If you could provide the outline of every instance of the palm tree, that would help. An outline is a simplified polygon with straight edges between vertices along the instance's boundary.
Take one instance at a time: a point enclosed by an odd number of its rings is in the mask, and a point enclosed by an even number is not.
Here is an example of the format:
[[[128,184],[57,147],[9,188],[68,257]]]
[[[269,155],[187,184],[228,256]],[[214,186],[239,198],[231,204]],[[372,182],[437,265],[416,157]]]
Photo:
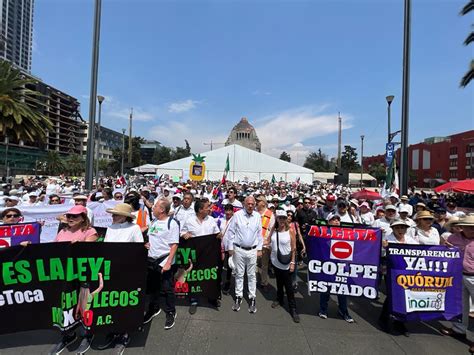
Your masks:
[[[56,151],[48,151],[48,153],[46,157],[46,170],[48,174],[53,175],[57,175],[65,172],[65,165],[58,152]]]
[[[463,77],[460,84],[461,87],[466,87],[474,77],[474,60],[471,60],[470,67],[470,69]],[[463,16],[469,13],[470,11],[474,10],[474,0],[471,0],[469,3],[464,6],[460,13]],[[470,43],[474,42],[474,32],[471,32],[468,36],[464,42],[464,45],[469,45]]]
[[[74,154],[70,155],[66,162],[66,171],[75,176],[80,175],[85,169],[85,162],[83,158],[83,157],[78,154]]]
[[[18,140],[24,140],[33,142],[44,139],[47,130],[52,129],[52,125],[49,119],[31,105],[39,106],[44,105],[36,98],[43,95],[26,87],[33,84],[34,80],[27,77],[18,70],[14,68],[6,61],[0,61],[0,133],[7,137],[11,137],[15,136]]]

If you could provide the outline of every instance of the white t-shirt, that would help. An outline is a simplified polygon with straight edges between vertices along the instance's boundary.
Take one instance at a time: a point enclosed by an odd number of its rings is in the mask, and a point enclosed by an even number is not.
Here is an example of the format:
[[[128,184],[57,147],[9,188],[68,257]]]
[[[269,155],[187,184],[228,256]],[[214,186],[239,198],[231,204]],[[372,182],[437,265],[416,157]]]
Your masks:
[[[165,255],[170,253],[170,251],[172,244],[178,244],[180,235],[179,227],[178,223],[174,220],[168,221],[168,217],[164,220],[154,220],[151,224],[149,228],[148,233],[150,248],[148,252],[148,256],[152,258],[157,259]],[[165,258],[160,265],[164,266],[168,258]],[[170,227],[168,228],[168,222]]]
[[[143,237],[141,230],[139,226],[133,223],[127,222],[119,224],[113,224],[107,228],[106,234],[103,242],[144,242]]]
[[[377,228],[381,228],[381,229],[383,233],[383,237],[387,236],[391,234],[392,234],[392,230],[390,226],[390,222],[384,217],[381,218],[376,220],[375,220],[371,227]]]
[[[222,203],[223,207],[224,206],[228,204],[232,204],[234,208],[243,208],[243,206],[241,202],[236,199],[231,203],[228,199],[224,199]]]
[[[405,235],[405,243],[403,244],[419,244],[417,240],[416,240],[407,232]],[[394,243],[401,244],[396,238],[394,234],[393,233],[389,235],[383,238],[387,241],[390,243]]]
[[[438,231],[433,227],[432,226],[428,232],[426,232],[416,227],[413,228],[410,228],[409,231],[413,239],[418,240],[419,244],[426,245],[439,245],[440,243],[440,237]]]
[[[277,231],[275,230],[271,237],[271,253],[270,257],[272,264],[276,267],[281,270],[289,270],[290,264],[286,265],[282,264],[278,261],[277,252]],[[280,253],[284,255],[291,253],[291,239],[289,231],[279,232],[278,231],[279,247]]]
[[[185,208],[183,205],[179,205],[174,212],[174,218],[175,218],[179,221],[181,226],[184,226],[185,223],[188,218],[195,216],[194,206],[192,204],[189,208]]]
[[[368,212],[364,214],[361,213],[360,215],[361,223],[365,224],[366,225],[371,225],[374,223],[375,219],[373,213],[369,211],[370,212]]]
[[[192,233],[192,237],[207,236],[205,235],[216,234],[220,232],[220,231],[214,218],[208,216],[201,222],[196,215],[194,215],[186,220],[184,224],[181,229],[181,235],[182,235],[188,232]]]

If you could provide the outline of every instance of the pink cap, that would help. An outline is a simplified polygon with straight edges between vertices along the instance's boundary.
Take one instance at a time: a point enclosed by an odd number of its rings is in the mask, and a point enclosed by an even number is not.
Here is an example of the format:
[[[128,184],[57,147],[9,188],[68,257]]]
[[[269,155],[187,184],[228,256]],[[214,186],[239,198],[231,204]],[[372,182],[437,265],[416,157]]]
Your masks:
[[[365,207],[369,209],[370,209],[370,207],[368,203],[366,202],[364,202],[360,204],[360,207]]]
[[[87,214],[87,210],[84,206],[78,205],[77,205],[73,207],[68,211],[67,210],[66,214],[76,215],[84,213],[85,214]]]

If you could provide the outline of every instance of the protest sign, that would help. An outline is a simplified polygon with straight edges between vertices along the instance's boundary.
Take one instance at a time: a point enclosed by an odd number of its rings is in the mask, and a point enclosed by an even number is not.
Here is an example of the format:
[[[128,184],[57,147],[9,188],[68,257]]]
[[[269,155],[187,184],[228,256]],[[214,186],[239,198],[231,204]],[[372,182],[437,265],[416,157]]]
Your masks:
[[[87,204],[87,207],[91,209],[94,215],[93,224],[94,227],[101,227],[105,228],[109,227],[112,223],[112,215],[105,210],[110,208],[114,208],[118,203],[123,203],[122,201],[108,200],[109,201],[97,202],[91,202]]]
[[[217,299],[220,294],[220,286],[221,278],[219,272],[219,266],[221,261],[220,246],[220,239],[216,239],[216,234],[211,235],[196,237],[185,240],[181,238],[177,252],[175,262],[178,266],[178,270],[175,274],[175,293],[179,296],[185,296],[190,294],[194,296],[202,296],[211,299]]]
[[[376,299],[377,295],[378,273],[381,248],[381,233],[379,229],[370,228],[360,225],[355,225],[351,227],[329,226],[322,221],[310,227],[307,235],[308,273],[308,282],[309,292],[317,292],[360,297],[361,296],[371,299]]]
[[[146,265],[146,250],[142,243],[49,243],[0,249],[0,320],[0,334],[37,329],[46,329],[56,327],[62,330],[72,329],[80,323],[94,332],[121,332],[132,331],[142,325],[143,320]],[[103,287],[99,286],[102,277]]]
[[[24,223],[5,225],[0,225],[0,248],[20,245],[21,242],[29,242],[33,244],[37,244],[41,242],[40,241],[41,225],[36,222],[31,223]]]
[[[25,221],[33,221],[44,222],[44,225],[42,226],[40,238],[41,243],[53,242],[57,234],[60,222],[57,218],[59,216],[66,213],[72,206],[69,204],[60,204],[58,205],[44,205],[28,207],[20,207],[21,212],[25,217]]]
[[[458,249],[440,246],[388,244],[387,252],[388,270],[387,274],[391,303],[391,312],[398,320],[405,321],[419,320],[424,321],[440,319],[450,320],[461,315],[462,311],[462,258]]]

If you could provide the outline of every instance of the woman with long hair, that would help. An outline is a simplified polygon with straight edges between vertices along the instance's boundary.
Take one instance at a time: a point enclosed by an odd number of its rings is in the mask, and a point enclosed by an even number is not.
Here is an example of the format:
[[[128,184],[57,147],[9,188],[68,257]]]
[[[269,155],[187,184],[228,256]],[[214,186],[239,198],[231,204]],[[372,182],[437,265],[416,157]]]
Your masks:
[[[276,212],[276,220],[275,227],[271,236],[271,250],[270,259],[274,269],[277,286],[277,298],[272,304],[272,308],[276,308],[284,305],[284,287],[287,295],[289,310],[294,322],[299,323],[300,319],[296,309],[296,304],[292,282],[291,273],[294,272],[296,263],[296,235],[294,230],[290,228],[287,215],[284,210],[278,209]]]

